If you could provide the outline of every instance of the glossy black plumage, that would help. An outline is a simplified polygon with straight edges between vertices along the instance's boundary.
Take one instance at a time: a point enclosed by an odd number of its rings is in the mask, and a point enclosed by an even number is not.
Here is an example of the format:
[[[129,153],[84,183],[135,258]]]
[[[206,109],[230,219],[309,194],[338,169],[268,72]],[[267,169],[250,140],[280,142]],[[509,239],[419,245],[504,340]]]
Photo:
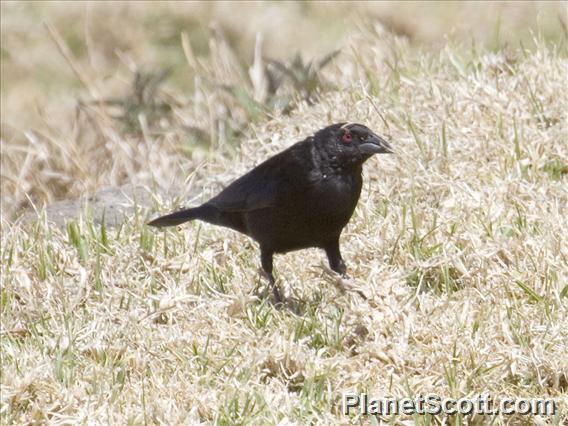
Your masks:
[[[271,282],[276,300],[281,300],[272,275],[272,258],[274,253],[282,253],[309,247],[320,247],[326,251],[331,269],[343,275],[347,272],[339,248],[339,239],[341,232],[351,217],[358,201],[362,185],[362,165],[372,154],[392,152],[390,145],[362,124],[338,123],[320,130],[315,135],[293,145],[262,163],[226,187],[223,191],[201,206],[182,210],[150,221],[150,226],[171,226],[195,219],[227,227],[248,235],[259,243],[261,252],[261,263]]]

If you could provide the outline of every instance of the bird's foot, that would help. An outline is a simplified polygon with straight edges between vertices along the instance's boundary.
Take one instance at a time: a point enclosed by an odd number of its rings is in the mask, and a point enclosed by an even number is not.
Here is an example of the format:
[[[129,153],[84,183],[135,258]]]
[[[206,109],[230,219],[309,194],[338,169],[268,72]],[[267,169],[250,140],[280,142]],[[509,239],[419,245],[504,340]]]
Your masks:
[[[258,295],[259,299],[265,299],[270,298],[269,291],[268,293],[269,287],[272,291],[271,302],[277,307],[281,307],[284,303],[284,299],[281,294],[280,290],[273,277],[262,269],[260,269],[260,273],[268,282],[268,286],[257,286],[254,292]]]
[[[275,283],[271,283],[272,288],[273,300],[275,306],[280,308],[283,304],[283,299],[281,295],[277,285]]]
[[[329,268],[327,265],[323,264],[324,269],[330,276],[330,278],[334,278],[331,281],[334,285],[337,288],[343,293],[347,291],[352,292],[356,292],[359,296],[365,300],[368,300],[368,298],[355,282],[354,280],[349,277],[346,273],[341,274]]]
[[[368,300],[368,298],[365,294],[358,286],[353,280],[346,275],[343,275],[338,277],[337,284],[343,288],[343,291],[348,290],[346,291],[355,292],[360,295],[359,296],[365,300]]]

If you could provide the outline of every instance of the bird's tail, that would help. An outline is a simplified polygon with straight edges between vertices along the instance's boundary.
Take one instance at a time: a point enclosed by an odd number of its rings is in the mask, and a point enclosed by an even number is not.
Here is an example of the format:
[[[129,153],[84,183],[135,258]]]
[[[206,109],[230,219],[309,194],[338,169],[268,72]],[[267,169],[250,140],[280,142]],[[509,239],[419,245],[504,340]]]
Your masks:
[[[191,220],[198,219],[204,219],[207,214],[207,206],[202,206],[197,207],[185,209],[180,210],[170,214],[159,217],[153,220],[148,223],[149,226],[160,227],[174,226]]]

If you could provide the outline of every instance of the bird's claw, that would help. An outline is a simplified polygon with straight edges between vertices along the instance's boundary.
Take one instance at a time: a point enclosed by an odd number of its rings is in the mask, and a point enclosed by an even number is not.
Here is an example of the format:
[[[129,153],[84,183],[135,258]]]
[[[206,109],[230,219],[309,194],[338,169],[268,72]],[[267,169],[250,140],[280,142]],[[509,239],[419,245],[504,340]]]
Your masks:
[[[341,274],[334,271],[325,264],[323,266],[327,273],[329,273],[332,278],[336,278],[331,282],[342,292],[348,291],[351,292],[356,292],[359,296],[365,300],[369,300],[367,296],[363,293],[353,281],[346,273]]]

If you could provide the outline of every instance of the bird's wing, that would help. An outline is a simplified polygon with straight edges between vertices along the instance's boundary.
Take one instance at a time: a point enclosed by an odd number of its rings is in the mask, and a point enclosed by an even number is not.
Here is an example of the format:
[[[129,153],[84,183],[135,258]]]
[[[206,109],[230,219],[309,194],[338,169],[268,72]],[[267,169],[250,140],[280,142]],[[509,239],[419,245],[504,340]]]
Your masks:
[[[257,169],[253,169],[252,171],[244,175],[229,185],[219,194],[209,201],[209,203],[222,211],[230,212],[233,211],[250,211],[270,207],[275,204],[276,197],[277,179],[259,174]]]
[[[292,190],[293,182],[297,179],[299,174],[304,173],[303,160],[309,153],[309,148],[300,142],[264,162],[233,182],[220,193],[208,202],[219,210],[229,212],[240,212],[256,210],[275,206],[278,202],[279,198],[284,196],[286,192]]]

